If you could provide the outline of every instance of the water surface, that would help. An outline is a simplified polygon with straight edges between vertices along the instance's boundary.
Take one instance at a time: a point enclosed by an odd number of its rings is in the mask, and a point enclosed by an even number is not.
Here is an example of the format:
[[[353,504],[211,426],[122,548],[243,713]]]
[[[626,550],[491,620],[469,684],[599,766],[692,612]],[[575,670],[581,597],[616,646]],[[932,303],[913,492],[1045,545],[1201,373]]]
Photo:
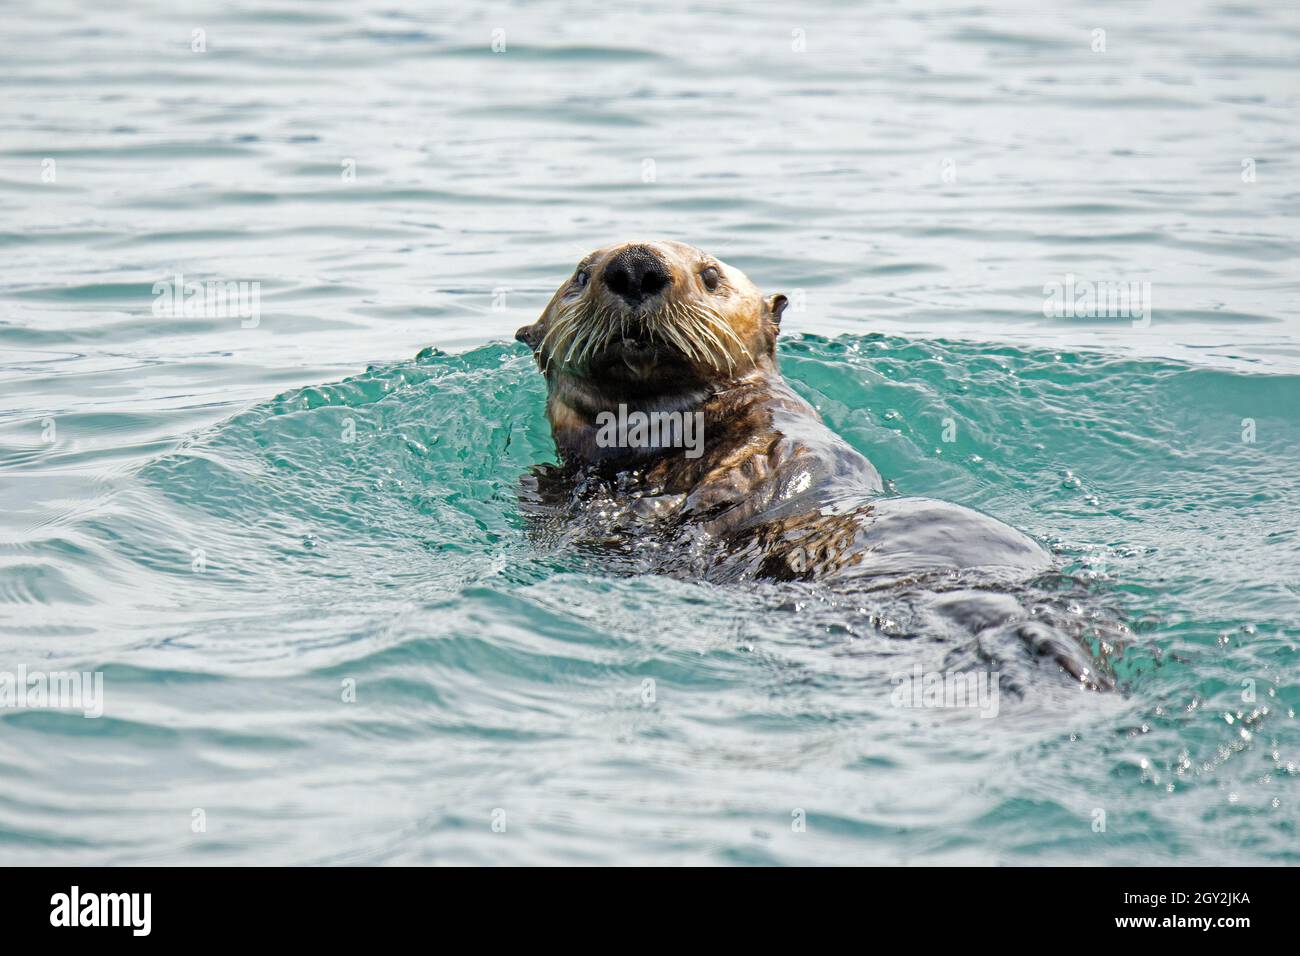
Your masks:
[[[0,710],[0,859],[17,863],[1296,863],[1297,857],[1300,321],[1297,291],[1300,13],[1286,5],[1104,4],[1076,10],[958,4],[810,4],[796,12],[703,5],[588,8],[548,3],[400,11],[391,4],[130,4],[99,10],[74,4],[6,10],[0,30],[0,378],[0,666],[102,671],[105,715]],[[673,236],[712,251],[791,300],[781,358],[786,375],[901,493],[937,496],[983,509],[1043,540],[1088,591],[1071,613],[1124,616],[1133,635],[1117,665],[1121,694],[1085,694],[1028,659],[995,718],[893,707],[891,675],[941,655],[941,641],[894,639],[896,608],[788,586],[721,588],[651,576],[625,577],[529,541],[514,498],[519,474],[552,456],[538,374],[512,337],[589,248],[643,236]],[[1044,286],[1065,279],[1151,283],[1151,319],[1045,317]],[[186,279],[260,282],[259,318],[156,315],[154,283]]]

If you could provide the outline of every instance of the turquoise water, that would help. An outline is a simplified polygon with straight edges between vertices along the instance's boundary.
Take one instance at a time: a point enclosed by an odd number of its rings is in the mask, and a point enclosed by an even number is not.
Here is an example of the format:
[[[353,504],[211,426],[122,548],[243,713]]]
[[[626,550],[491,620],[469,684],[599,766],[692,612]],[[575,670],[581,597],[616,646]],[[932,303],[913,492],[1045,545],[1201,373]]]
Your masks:
[[[1209,4],[1106,5],[1084,12],[935,5],[811,6],[801,13],[579,9],[550,4],[402,14],[388,5],[325,3],[256,12],[252,5],[5,11],[0,82],[0,245],[0,667],[102,672],[105,714],[0,709],[0,861],[18,863],[1297,863],[1300,686],[1300,333],[1296,167],[1300,13]],[[554,455],[542,409],[544,385],[512,331],[533,318],[582,252],[618,238],[684,238],[742,268],[762,287],[792,295],[780,360],[787,377],[901,494],[930,495],[978,507],[1045,541],[1071,577],[1070,615],[1128,622],[1116,694],[1085,694],[1026,656],[996,717],[893,707],[891,677],[950,651],[936,635],[900,640],[904,605],[793,584],[734,589],[652,576],[624,576],[530,539],[514,496],[520,474]],[[1044,286],[1067,276],[1152,283],[1151,320],[1044,317]],[[260,318],[157,315],[153,289],[175,275],[262,284]]]

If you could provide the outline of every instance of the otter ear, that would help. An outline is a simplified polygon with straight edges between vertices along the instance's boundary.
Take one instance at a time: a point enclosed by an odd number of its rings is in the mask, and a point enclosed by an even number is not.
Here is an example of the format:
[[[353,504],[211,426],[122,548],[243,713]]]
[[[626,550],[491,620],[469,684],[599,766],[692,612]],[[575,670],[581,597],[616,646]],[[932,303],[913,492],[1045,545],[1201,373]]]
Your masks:
[[[531,349],[535,351],[540,343],[542,336],[542,322],[540,320],[534,324],[525,326],[518,329],[515,335],[516,340],[524,343]]]
[[[785,295],[777,293],[767,298],[765,305],[772,323],[775,328],[779,329],[782,315],[788,305],[788,300]]]

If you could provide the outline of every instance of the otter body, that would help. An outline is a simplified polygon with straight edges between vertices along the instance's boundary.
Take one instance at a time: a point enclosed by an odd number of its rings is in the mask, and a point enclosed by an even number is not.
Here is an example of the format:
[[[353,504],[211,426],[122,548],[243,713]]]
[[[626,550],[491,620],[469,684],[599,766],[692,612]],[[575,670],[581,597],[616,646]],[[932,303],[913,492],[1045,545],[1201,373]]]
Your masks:
[[[864,584],[893,582],[904,577],[953,570],[985,569],[1003,577],[1044,572],[1051,567],[1049,555],[1030,538],[992,518],[959,505],[923,498],[882,497],[882,480],[871,462],[824,426],[817,412],[778,378],[763,372],[705,397],[691,409],[702,413],[703,454],[693,459],[680,449],[659,449],[653,454],[613,454],[596,444],[597,424],[579,428],[567,417],[562,456],[567,466],[549,473],[548,499],[559,504],[580,486],[589,498],[596,488],[628,501],[623,524],[596,528],[591,538],[609,541],[649,534],[662,538],[689,536],[696,544],[689,574],[729,583],[749,579],[806,580],[851,576]],[[677,563],[671,550],[654,570],[671,572]],[[574,513],[587,510],[581,494],[571,502]],[[647,417],[663,409],[638,407]],[[713,544],[702,557],[700,541]]]
[[[548,384],[547,412],[562,464],[538,468],[525,483],[525,503],[557,539],[615,554],[636,555],[639,569],[723,583],[757,580],[835,582],[837,586],[871,589],[928,582],[940,591],[971,584],[1001,588],[1051,570],[1049,553],[1026,535],[969,508],[936,500],[886,496],[877,468],[824,425],[817,411],[783,382],[774,353],[785,296],[763,297],[741,272],[680,242],[654,242],[607,247],[585,257],[536,322],[519,330],[516,337],[531,347]],[[957,617],[968,611],[973,631],[1014,626],[1027,616],[1015,600],[948,602]],[[1035,632],[1023,640],[1047,647],[1066,670],[1093,686],[1087,656],[1054,636]]]

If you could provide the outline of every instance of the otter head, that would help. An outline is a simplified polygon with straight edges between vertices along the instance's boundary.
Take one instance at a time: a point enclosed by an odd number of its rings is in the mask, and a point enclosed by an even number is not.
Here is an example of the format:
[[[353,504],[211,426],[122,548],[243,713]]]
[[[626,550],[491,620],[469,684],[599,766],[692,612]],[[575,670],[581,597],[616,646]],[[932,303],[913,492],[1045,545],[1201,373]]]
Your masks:
[[[684,411],[741,379],[775,369],[775,340],[787,299],[782,295],[763,296],[741,271],[683,242],[659,241],[610,245],[586,255],[553,296],[536,323],[519,329],[515,337],[529,346],[548,382],[548,410],[556,440],[564,454],[607,459],[611,454],[592,450],[589,433],[596,416],[621,405],[647,410]]]
[[[517,331],[516,338],[530,345],[543,372],[609,386],[619,392],[652,391],[663,386],[674,387],[693,381],[718,384],[772,364],[780,318],[787,301],[781,294],[764,298],[741,271],[683,242],[661,241],[607,246],[584,257],[549,302],[538,321]]]

